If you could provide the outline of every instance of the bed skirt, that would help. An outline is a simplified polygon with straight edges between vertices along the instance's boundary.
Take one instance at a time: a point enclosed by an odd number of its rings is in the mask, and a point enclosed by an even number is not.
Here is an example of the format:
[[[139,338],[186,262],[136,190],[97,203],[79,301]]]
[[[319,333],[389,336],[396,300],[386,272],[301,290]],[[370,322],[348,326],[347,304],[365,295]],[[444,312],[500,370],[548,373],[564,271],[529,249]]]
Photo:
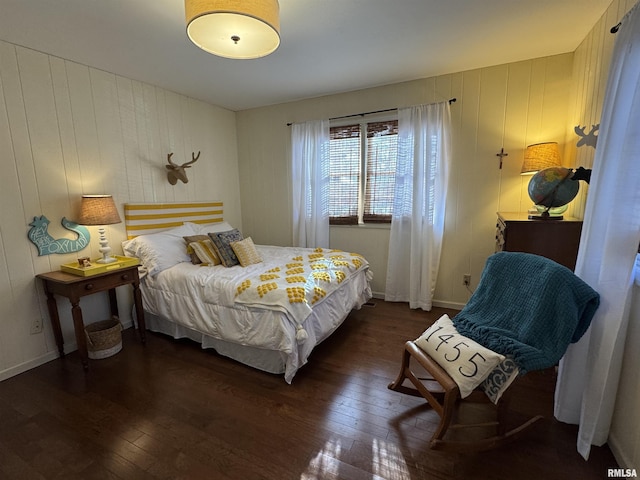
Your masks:
[[[147,329],[168,335],[176,339],[187,338],[198,343],[204,348],[214,348],[217,353],[257,369],[274,374],[284,374],[285,382],[290,383],[300,367],[306,364],[313,348],[335,332],[353,309],[360,309],[372,296],[366,271],[347,280],[345,287],[334,292],[330,301],[318,303],[302,325],[308,334],[308,338],[304,342],[290,346],[283,350],[256,347],[218,338],[208,333],[201,332],[171,320],[162,315],[153,314],[145,309],[145,320]],[[278,315],[284,315],[283,313],[273,312]],[[143,301],[145,299],[143,286]]]

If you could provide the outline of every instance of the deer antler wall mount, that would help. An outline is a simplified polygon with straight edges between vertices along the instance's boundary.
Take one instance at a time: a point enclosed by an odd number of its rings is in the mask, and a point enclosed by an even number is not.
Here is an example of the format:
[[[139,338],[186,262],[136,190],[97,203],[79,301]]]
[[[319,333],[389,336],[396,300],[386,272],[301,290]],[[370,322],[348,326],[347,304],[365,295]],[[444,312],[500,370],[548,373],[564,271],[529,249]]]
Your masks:
[[[179,180],[184,183],[188,183],[188,179],[186,173],[186,168],[190,168],[192,164],[196,162],[200,155],[200,150],[196,156],[192,151],[192,160],[181,165],[174,164],[171,159],[173,153],[168,153],[167,158],[168,164],[166,165],[167,173],[167,179],[171,185],[175,185]]]
[[[580,138],[575,146],[580,147],[586,145],[596,148],[597,141],[598,137],[596,133],[599,129],[600,124],[596,125],[592,125],[591,130],[587,133],[585,133],[586,125],[582,127],[578,125],[573,128],[575,132]]]

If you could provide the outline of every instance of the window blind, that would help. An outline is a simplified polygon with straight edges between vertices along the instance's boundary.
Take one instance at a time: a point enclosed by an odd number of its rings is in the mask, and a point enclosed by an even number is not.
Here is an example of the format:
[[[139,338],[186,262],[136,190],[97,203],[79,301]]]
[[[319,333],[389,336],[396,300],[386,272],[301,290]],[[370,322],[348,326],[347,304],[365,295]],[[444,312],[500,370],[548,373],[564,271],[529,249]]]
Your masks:
[[[330,128],[330,224],[358,224],[358,205],[361,169],[360,167],[361,147],[360,124],[356,124]]]
[[[330,127],[330,224],[358,224],[360,220],[365,223],[390,223],[394,198],[395,170],[397,153],[398,120],[392,120],[365,122],[341,126]]]
[[[367,155],[366,160],[367,170],[363,216],[363,222],[391,222],[394,195],[395,175],[397,152],[398,121],[396,120],[381,122],[367,123]]]

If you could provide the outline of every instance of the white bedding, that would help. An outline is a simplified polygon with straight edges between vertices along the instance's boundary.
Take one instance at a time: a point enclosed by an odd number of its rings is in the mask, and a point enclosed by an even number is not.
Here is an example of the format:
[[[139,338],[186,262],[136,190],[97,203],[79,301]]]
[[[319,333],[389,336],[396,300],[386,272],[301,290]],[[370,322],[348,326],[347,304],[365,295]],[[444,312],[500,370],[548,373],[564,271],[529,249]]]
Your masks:
[[[352,309],[359,308],[371,298],[370,280],[371,274],[366,266],[351,274],[341,283],[340,288],[314,304],[311,314],[301,323],[308,338],[296,341],[297,323],[286,312],[276,309],[236,304],[235,297],[239,283],[288,260],[293,256],[309,254],[313,249],[255,246],[263,259],[261,263],[245,267],[237,266],[228,268],[223,266],[205,267],[182,262],[155,275],[145,277],[141,288],[144,307],[150,318],[146,321],[150,329],[168,333],[176,337],[188,337],[198,341],[205,347],[214,347],[219,353],[272,373],[284,373],[285,380],[290,384],[298,369],[306,363],[313,348],[333,332],[341,324]]]

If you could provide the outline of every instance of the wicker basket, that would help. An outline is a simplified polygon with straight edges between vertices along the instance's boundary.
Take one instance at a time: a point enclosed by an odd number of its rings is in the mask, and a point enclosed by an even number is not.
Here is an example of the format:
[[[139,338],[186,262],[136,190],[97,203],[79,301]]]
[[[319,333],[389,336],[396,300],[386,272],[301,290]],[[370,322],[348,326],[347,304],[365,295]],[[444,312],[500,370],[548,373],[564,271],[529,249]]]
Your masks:
[[[122,326],[118,318],[114,316],[110,319],[96,322],[86,326],[85,331],[87,342],[88,357],[91,359],[103,359],[114,355],[122,349]]]

